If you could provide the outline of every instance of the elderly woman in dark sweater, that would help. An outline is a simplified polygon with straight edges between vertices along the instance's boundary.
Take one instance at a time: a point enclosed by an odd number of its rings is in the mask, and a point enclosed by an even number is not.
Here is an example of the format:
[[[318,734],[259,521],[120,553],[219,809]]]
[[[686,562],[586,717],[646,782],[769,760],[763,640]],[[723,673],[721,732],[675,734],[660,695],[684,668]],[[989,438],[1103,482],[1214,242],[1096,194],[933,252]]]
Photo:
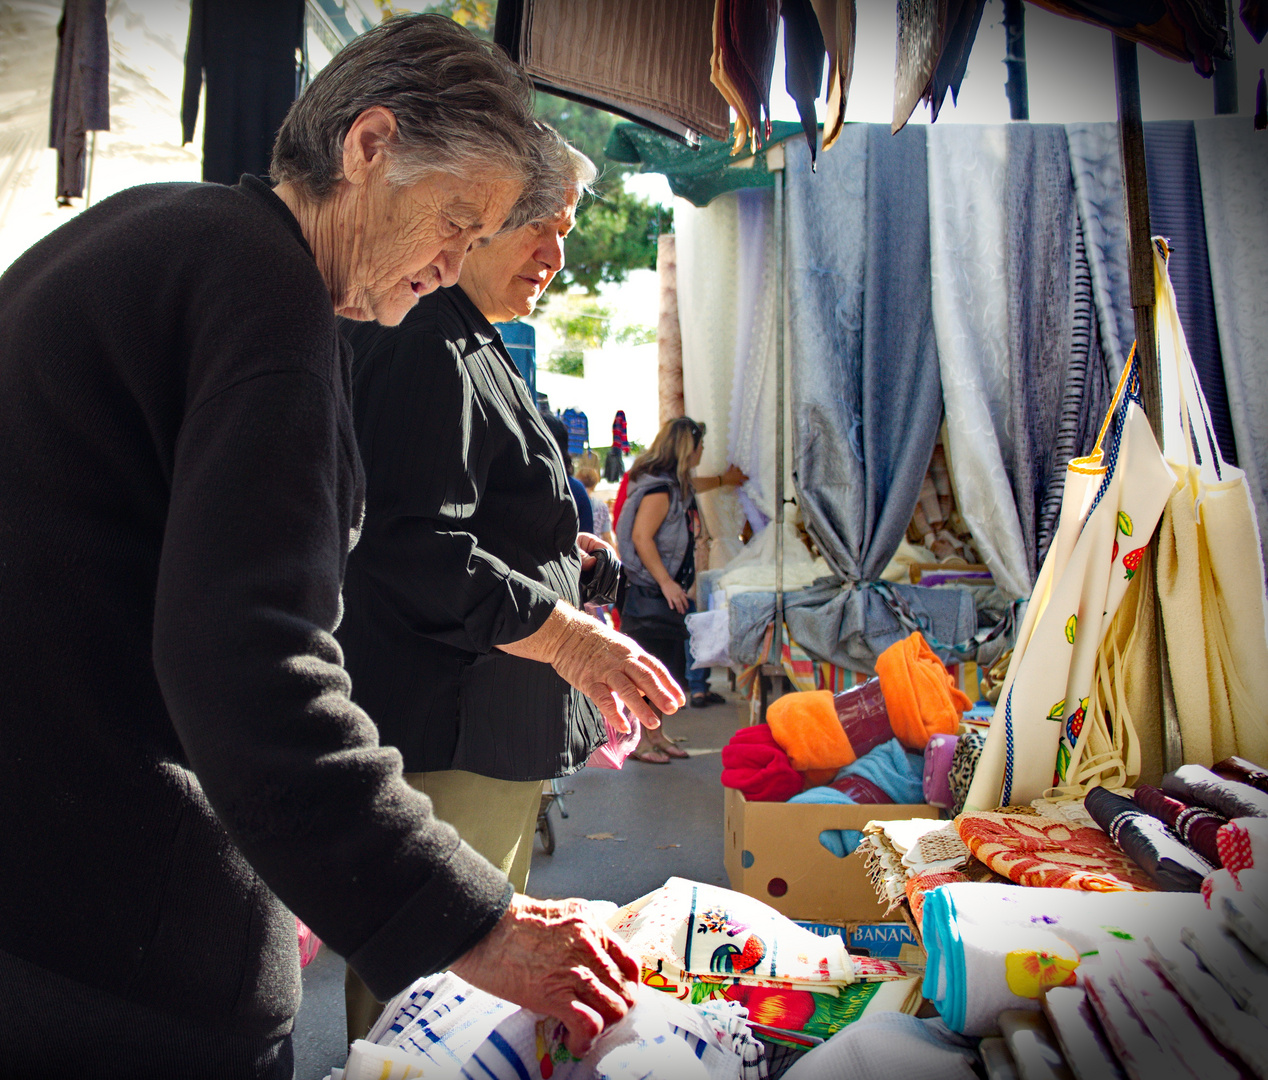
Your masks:
[[[0,1066],[5,1075],[290,1077],[290,1032],[300,993],[293,910],[356,968],[381,998],[446,965],[495,993],[563,1019],[578,1050],[626,1010],[636,966],[575,903],[530,902],[433,815],[428,800],[403,782],[398,751],[380,746],[373,720],[353,703],[334,632],[346,554],[360,522],[363,482],[353,435],[348,354],[334,316],[397,323],[424,294],[455,281],[467,250],[504,226],[539,218],[559,195],[536,180],[543,149],[526,78],[491,47],[444,18],[395,17],[343,50],[292,107],[274,148],[274,190],[248,176],[236,187],[180,183],[131,189],[97,204],[30,249],[0,279],[0,648],[7,672],[0,710]],[[658,668],[551,597],[524,591],[516,620],[493,623],[485,641],[543,661],[612,712],[611,691],[670,708],[678,697]]]
[[[602,543],[591,535],[578,536],[578,518],[560,451],[492,322],[528,315],[563,263],[565,238],[574,226],[577,202],[596,173],[590,161],[556,136],[544,170],[555,177],[561,208],[471,252],[456,285],[426,296],[396,327],[352,324],[354,423],[367,477],[366,515],[359,543],[350,556],[345,588],[346,613],[339,634],[356,699],[376,719],[383,740],[402,750],[406,780],[432,798],[435,813],[525,890],[543,781],[575,772],[608,736],[597,706],[547,665],[491,648],[490,639],[531,635],[535,603],[562,603],[570,612],[582,606],[582,569]],[[349,1039],[363,1037],[380,1009],[351,968],[347,983]]]

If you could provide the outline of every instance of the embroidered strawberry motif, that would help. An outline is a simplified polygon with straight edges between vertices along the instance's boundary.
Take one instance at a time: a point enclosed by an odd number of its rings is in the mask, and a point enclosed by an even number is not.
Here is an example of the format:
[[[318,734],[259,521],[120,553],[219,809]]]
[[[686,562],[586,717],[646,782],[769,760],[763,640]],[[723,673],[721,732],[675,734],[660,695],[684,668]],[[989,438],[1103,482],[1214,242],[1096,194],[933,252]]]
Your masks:
[[[1123,562],[1126,572],[1125,576],[1127,580],[1131,580],[1140,565],[1144,553],[1146,549],[1144,546],[1128,553],[1124,558]]]
[[[1079,707],[1070,717],[1066,723],[1066,730],[1069,741],[1072,745],[1077,742],[1084,723],[1086,709],[1089,702],[1089,698],[1083,698]]]

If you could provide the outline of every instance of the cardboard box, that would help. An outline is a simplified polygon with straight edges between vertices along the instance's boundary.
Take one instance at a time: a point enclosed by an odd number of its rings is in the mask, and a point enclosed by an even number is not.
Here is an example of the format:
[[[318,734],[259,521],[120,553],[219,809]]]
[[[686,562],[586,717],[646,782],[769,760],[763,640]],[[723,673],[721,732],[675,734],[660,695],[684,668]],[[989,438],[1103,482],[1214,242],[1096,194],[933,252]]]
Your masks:
[[[923,964],[926,956],[907,922],[851,923],[845,925],[800,921],[798,924],[816,934],[825,937],[835,935],[841,936],[849,948],[877,958]]]
[[[725,842],[724,862],[731,888],[758,898],[793,919],[843,924],[854,923],[902,922],[902,914],[896,910],[887,916],[865,872],[861,856],[838,858],[820,844],[819,833],[827,829],[861,829],[868,821],[939,817],[939,809],[926,805],[851,805],[748,802],[740,791],[725,789]]]

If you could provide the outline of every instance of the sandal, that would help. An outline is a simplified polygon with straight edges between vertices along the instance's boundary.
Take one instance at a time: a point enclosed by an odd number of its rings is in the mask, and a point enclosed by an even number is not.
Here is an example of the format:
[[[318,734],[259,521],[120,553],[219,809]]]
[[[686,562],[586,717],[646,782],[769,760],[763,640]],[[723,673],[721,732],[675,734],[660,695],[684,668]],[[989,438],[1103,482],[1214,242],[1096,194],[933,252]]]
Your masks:
[[[670,761],[670,756],[664,751],[655,747],[650,747],[646,750],[638,749],[630,753],[629,757],[641,762],[653,764],[668,764]]]
[[[691,694],[690,701],[691,708],[703,708],[715,704],[724,704],[726,699],[722,695],[712,691],[706,692],[695,692]]]
[[[688,751],[682,749],[676,745],[677,740],[665,736],[665,741],[652,740],[652,745],[654,749],[671,758],[677,758],[684,759],[689,757]]]

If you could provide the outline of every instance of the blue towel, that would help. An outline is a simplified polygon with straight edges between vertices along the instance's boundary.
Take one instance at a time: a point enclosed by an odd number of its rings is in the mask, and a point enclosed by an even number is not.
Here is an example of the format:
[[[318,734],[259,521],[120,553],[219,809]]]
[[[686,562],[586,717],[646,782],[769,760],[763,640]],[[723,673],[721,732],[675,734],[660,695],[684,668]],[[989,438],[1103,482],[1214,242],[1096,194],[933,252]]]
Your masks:
[[[906,753],[897,739],[891,739],[838,771],[836,780],[851,776],[859,776],[877,785],[897,804],[922,803],[923,755]],[[823,830],[819,837],[821,844],[838,857],[845,857],[856,849],[862,838],[859,830]],[[793,803],[809,803],[855,805],[855,800],[832,787],[814,787],[788,800]]]

